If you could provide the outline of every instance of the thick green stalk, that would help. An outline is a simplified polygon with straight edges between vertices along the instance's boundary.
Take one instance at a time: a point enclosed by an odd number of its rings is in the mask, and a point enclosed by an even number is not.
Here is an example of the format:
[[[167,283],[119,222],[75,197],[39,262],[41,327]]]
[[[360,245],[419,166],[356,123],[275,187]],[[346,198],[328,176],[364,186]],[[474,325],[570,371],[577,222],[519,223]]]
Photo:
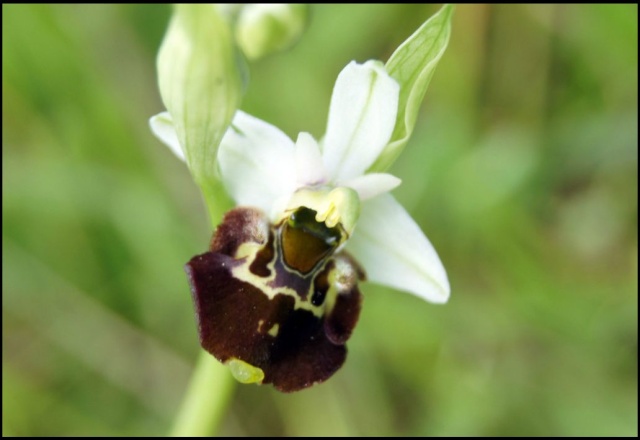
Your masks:
[[[189,385],[171,431],[170,435],[175,437],[190,436],[211,436],[216,432],[225,413],[233,391],[235,381],[228,368],[219,362],[212,356],[206,352],[202,351],[196,365]]]
[[[211,355],[203,350],[198,359],[189,384],[170,434],[174,436],[209,436],[215,434],[225,412],[231,397],[235,382],[228,368],[219,362]],[[217,227],[224,213],[231,208],[231,201],[225,194],[221,184],[211,185],[201,184],[203,197],[208,210],[213,229]]]

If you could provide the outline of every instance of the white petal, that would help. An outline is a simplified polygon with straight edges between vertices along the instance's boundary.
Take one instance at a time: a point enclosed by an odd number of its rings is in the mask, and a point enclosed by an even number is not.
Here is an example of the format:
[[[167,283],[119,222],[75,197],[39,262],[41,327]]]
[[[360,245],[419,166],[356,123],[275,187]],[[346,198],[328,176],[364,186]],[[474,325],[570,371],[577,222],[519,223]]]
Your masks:
[[[352,62],[346,66],[338,76],[332,95],[326,133],[323,143],[323,156],[325,164],[332,177],[337,180],[344,180],[359,176],[373,163],[388,142],[394,129],[398,108],[399,84],[386,73],[382,64],[376,61],[369,61],[363,64]]]
[[[369,199],[392,190],[401,184],[401,179],[386,173],[369,173],[344,182],[340,182],[340,185],[349,187],[355,190],[358,194],[361,201]]]
[[[166,145],[167,145],[176,156],[183,161],[185,161],[184,153],[178,139],[173,123],[173,121],[169,112],[162,112],[150,118],[149,123],[153,134]]]
[[[294,144],[284,133],[274,126],[250,115],[238,110],[233,121],[223,138],[218,153],[218,161],[224,184],[230,194],[237,204],[258,207],[269,213],[276,200],[289,193],[295,189],[295,169]]]
[[[349,240],[346,247],[363,266],[369,280],[414,294],[430,302],[443,303],[449,299],[450,288],[445,270],[434,248],[408,213],[391,195],[383,195],[363,203],[360,219],[353,235]]]
[[[326,182],[327,178],[318,144],[310,134],[305,132],[301,132],[298,137],[296,144],[295,155],[297,171],[297,181],[300,186],[312,186],[316,184],[321,184]]]

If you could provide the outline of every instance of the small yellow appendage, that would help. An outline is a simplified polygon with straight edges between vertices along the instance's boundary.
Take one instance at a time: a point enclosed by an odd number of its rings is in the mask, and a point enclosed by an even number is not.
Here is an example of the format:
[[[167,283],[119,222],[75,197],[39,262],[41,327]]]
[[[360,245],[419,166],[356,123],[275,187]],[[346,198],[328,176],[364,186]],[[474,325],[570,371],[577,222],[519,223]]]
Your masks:
[[[263,370],[236,358],[233,358],[225,363],[229,368],[232,374],[237,381],[247,384],[252,383],[262,383],[264,376]]]

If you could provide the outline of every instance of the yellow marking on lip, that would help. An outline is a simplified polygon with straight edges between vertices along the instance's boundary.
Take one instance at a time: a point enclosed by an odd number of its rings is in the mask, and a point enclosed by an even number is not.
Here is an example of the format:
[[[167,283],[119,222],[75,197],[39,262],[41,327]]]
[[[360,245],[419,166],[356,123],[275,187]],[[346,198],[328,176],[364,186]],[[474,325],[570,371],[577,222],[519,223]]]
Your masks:
[[[253,260],[258,251],[262,249],[265,245],[253,242],[243,242],[238,248],[235,253],[234,258],[238,260],[249,256],[251,260]]]
[[[256,246],[256,243],[243,243],[238,249],[234,257],[237,259],[239,254],[246,260],[232,269],[232,275],[239,280],[244,281],[254,286],[264,293],[269,299],[273,299],[277,294],[283,294],[294,298],[294,310],[301,309],[309,311],[318,318],[322,317],[325,311],[324,305],[316,306],[311,303],[310,299],[313,293],[313,278],[322,271],[326,264],[329,260],[317,268],[310,282],[309,292],[307,292],[307,300],[303,300],[294,289],[284,286],[274,288],[269,286],[269,283],[275,280],[276,276],[275,263],[280,257],[281,250],[279,245],[277,245],[278,237],[274,246],[274,256],[272,260],[267,266],[271,274],[267,277],[261,277],[252,273],[249,268],[264,245]],[[289,269],[284,264],[284,269],[291,273],[297,273]]]
[[[268,334],[274,337],[275,337],[278,335],[279,329],[279,325],[280,324],[276,323],[269,329]]]
[[[283,222],[270,228],[275,237],[272,242],[273,250],[272,259],[265,265],[269,272],[268,276],[259,276],[250,271],[250,267],[256,260],[259,254],[269,243],[268,241],[261,244],[253,242],[244,243],[239,246],[233,258],[243,261],[231,269],[233,276],[237,279],[248,283],[254,286],[270,299],[274,298],[279,294],[290,296],[294,298],[294,310],[302,309],[310,312],[315,316],[319,318],[333,309],[338,294],[353,282],[354,272],[342,257],[333,255],[318,263],[314,270],[308,274],[309,280],[309,289],[306,293],[304,300],[293,288],[285,286],[272,287],[277,276],[276,271],[276,262],[283,258],[281,238]],[[329,288],[322,303],[316,306],[310,301],[313,297],[316,277],[323,272],[330,261],[335,261],[336,265],[329,273]],[[323,198],[327,208],[320,216],[336,214],[335,208],[341,204],[336,202],[351,195],[350,191],[343,188],[330,191],[330,197]],[[305,277],[305,275],[290,267],[283,261],[278,267],[295,276]],[[277,323],[267,333],[275,337],[278,333]],[[259,321],[257,332],[263,333],[264,321]],[[339,244],[334,251],[340,248]]]

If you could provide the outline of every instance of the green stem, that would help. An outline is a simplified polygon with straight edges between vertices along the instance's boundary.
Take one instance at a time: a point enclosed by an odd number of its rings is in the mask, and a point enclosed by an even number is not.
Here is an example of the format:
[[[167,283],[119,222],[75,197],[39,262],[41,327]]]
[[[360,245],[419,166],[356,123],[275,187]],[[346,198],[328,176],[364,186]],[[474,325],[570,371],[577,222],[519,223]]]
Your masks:
[[[210,436],[217,430],[230,400],[235,382],[227,367],[220,363],[212,356],[203,350],[198,360],[188,387],[170,434],[175,437],[190,436]]]
[[[198,183],[202,192],[205,204],[207,208],[214,231],[220,222],[225,212],[229,211],[233,206],[232,202],[225,192],[222,184],[216,181],[202,181]]]
[[[194,369],[190,382],[171,431],[171,436],[210,436],[216,432],[230,400],[235,382],[228,368],[219,362],[211,355],[203,350]],[[230,199],[225,194],[222,185],[216,182],[201,182],[200,185],[214,231],[223,214],[231,207]]]

